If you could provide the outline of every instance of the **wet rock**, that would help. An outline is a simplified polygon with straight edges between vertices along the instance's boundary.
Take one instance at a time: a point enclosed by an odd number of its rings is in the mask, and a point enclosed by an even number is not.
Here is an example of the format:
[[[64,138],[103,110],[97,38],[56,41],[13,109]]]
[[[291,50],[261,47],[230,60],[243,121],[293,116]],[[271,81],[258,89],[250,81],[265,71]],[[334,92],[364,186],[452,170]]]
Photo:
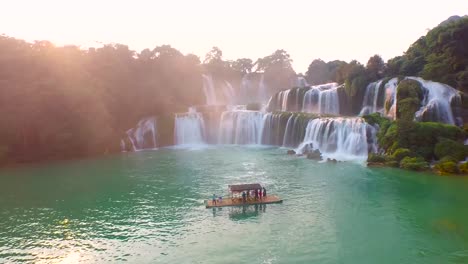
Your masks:
[[[288,150],[287,153],[289,155],[294,155],[297,153],[293,150]]]
[[[314,143],[308,143],[310,144],[306,144],[303,148],[302,150],[303,154],[307,155],[308,154],[313,152],[314,151],[313,144]]]
[[[316,160],[322,160],[322,155],[320,151],[319,150],[316,150],[312,151],[308,153],[307,154],[307,159]]]

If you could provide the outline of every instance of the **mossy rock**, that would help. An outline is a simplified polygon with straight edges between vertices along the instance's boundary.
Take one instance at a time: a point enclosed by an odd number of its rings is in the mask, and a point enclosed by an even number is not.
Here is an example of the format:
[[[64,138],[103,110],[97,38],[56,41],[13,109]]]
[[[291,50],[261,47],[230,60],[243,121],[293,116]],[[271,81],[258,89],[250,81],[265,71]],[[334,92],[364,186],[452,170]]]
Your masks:
[[[426,170],[429,168],[429,164],[421,157],[412,157],[406,156],[408,157],[403,158],[400,163],[400,167],[404,169],[419,171]]]
[[[417,81],[409,79],[405,79],[398,84],[397,91],[397,117],[409,121],[413,121],[415,112],[420,108],[421,102],[423,98],[423,89],[421,88],[421,84]]]
[[[458,168],[460,173],[464,174],[468,174],[468,162],[463,162],[465,163],[461,163],[459,166],[459,168]]]
[[[382,163],[386,162],[385,156],[377,154],[372,153],[370,154],[369,155],[367,161],[373,163]]]
[[[318,150],[314,150],[314,151],[307,154],[307,159],[316,160],[322,160],[322,155],[320,151]]]
[[[392,155],[393,160],[400,162],[403,158],[407,157],[411,157],[414,156],[410,149],[403,148],[399,148],[395,150]]]
[[[460,171],[458,171],[457,163],[453,161],[449,160],[450,161],[446,161],[438,162],[434,167],[434,168],[439,174],[444,175],[452,174],[456,174]]]
[[[468,154],[468,147],[461,142],[458,142],[450,139],[444,138],[440,138],[434,149],[435,156],[440,159],[446,156],[450,156],[454,158],[456,162],[457,161],[460,161],[465,159]]]
[[[384,117],[379,113],[377,112],[378,113],[374,113],[367,115],[363,116],[363,118],[368,124],[372,125],[377,124],[380,126],[381,126],[385,123],[390,122],[390,121],[388,118]]]
[[[386,166],[391,167],[399,167],[399,163],[397,161],[391,160],[390,161],[386,161],[385,164]]]

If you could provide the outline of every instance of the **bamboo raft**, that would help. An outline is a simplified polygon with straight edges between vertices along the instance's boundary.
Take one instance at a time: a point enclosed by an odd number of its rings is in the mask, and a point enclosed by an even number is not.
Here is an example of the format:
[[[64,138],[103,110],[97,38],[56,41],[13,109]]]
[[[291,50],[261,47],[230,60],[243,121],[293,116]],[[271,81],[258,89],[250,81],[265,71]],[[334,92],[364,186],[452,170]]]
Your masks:
[[[263,197],[260,199],[255,200],[254,198],[249,198],[246,202],[242,202],[242,198],[229,198],[223,199],[222,202],[217,201],[214,205],[212,200],[205,200],[206,208],[217,208],[221,207],[238,206],[258,205],[269,204],[281,203],[284,201],[283,200],[276,196],[272,195],[271,196]]]

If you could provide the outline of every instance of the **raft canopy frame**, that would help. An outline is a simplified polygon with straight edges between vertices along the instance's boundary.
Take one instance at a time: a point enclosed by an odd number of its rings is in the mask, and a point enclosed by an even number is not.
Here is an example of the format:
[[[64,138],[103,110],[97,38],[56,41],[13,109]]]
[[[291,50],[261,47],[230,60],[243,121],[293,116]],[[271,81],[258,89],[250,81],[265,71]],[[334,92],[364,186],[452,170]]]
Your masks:
[[[245,191],[249,191],[253,190],[262,189],[262,186],[258,183],[253,183],[251,184],[242,184],[232,185],[228,185],[228,187],[231,193],[241,193]]]

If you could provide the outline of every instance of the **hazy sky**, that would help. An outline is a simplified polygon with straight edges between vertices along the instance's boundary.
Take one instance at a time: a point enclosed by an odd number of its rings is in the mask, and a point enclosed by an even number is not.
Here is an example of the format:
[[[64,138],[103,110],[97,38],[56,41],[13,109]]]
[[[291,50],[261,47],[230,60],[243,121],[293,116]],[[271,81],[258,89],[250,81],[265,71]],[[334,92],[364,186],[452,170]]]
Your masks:
[[[463,15],[468,13],[468,0],[447,0],[443,1],[427,0],[341,0],[304,1],[294,0],[281,1],[271,0],[233,0],[229,1],[217,0],[173,0],[167,1],[134,0],[130,1],[118,0],[4,0],[0,9],[0,33],[30,41],[37,40],[49,40],[58,45],[73,44],[85,47],[98,46],[102,43],[120,43],[128,45],[133,49],[138,51],[164,44],[169,44],[183,52],[197,54],[203,59],[205,54],[214,46],[220,47],[226,59],[235,59],[245,57],[255,60],[270,54],[277,49],[284,49],[291,54],[296,72],[305,72],[309,63],[317,57],[327,61],[335,59],[347,60],[356,59],[364,63],[372,54],[380,54],[386,60],[402,53],[429,28],[435,27],[438,23],[453,15]]]

